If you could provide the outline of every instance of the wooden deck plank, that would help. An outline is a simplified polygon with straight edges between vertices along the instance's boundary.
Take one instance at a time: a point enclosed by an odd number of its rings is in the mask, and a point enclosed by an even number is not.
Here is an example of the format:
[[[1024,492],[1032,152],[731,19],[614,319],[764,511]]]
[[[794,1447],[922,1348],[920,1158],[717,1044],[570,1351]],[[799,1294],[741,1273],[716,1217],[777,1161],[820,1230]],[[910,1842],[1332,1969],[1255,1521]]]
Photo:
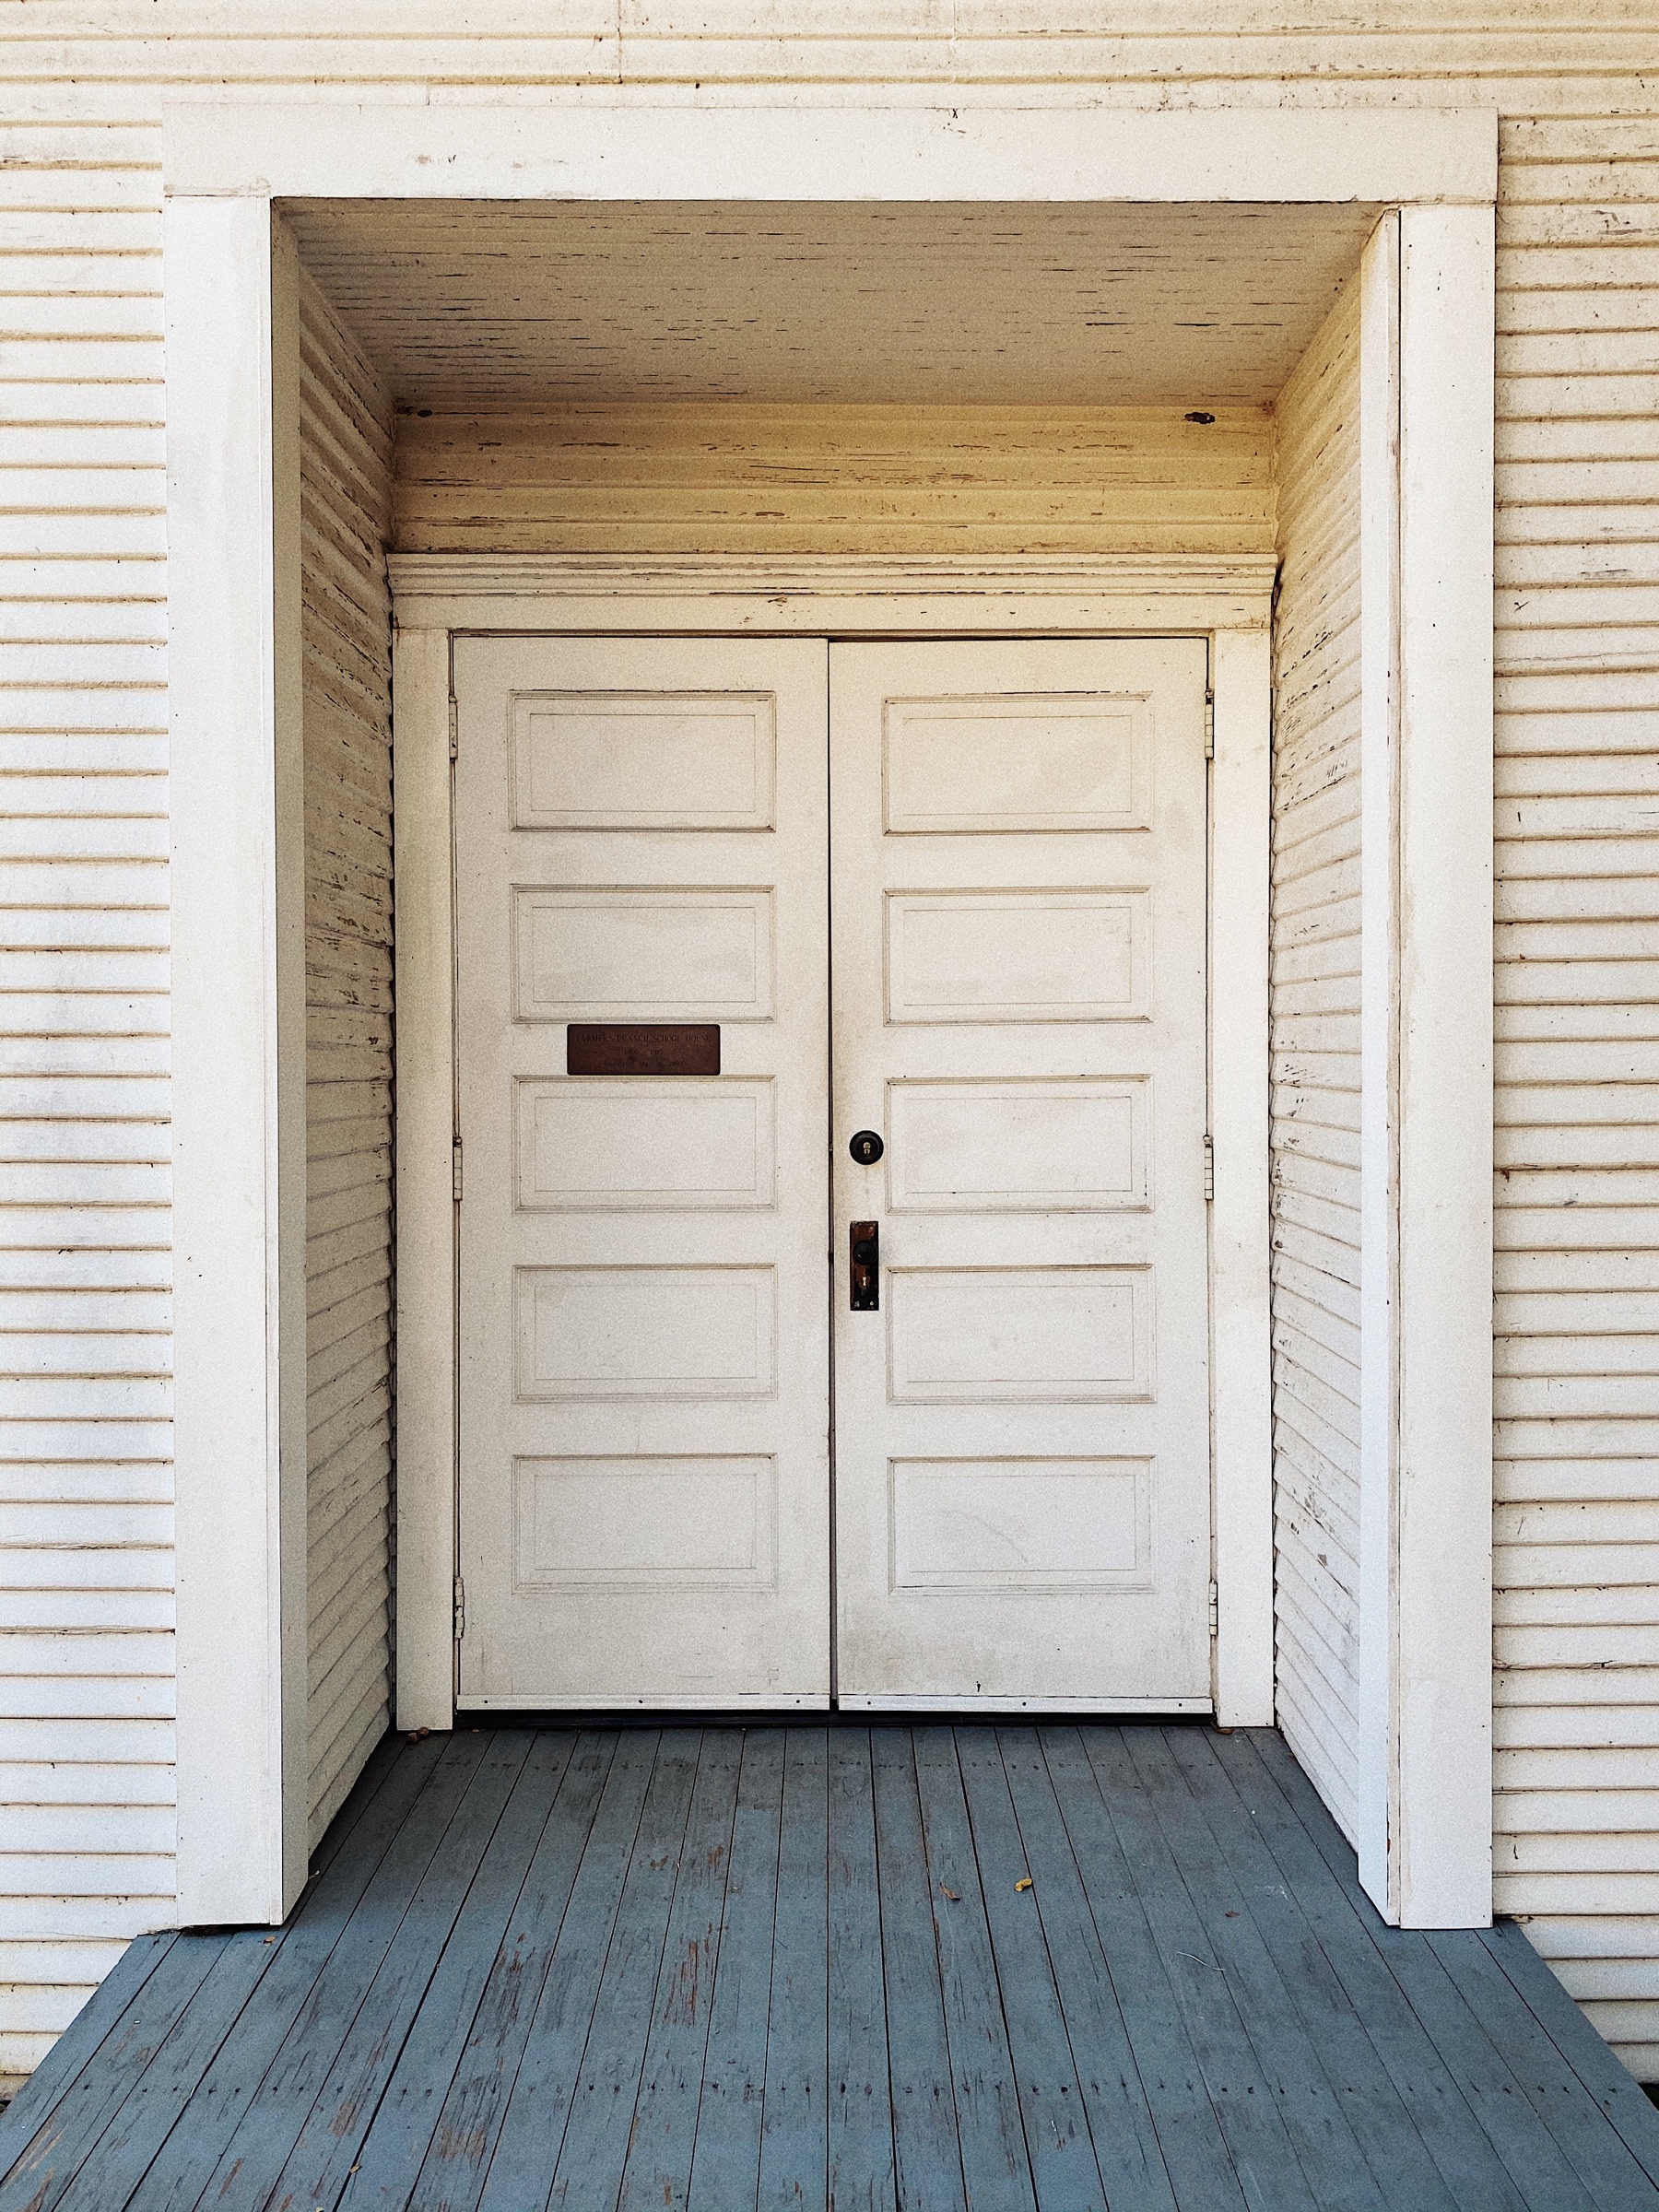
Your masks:
[[[493,1961],[462,2054],[408,2201],[427,2212],[473,2212],[538,2006],[617,1747],[615,1733],[586,1732],[578,1738],[509,1924]]]
[[[1136,1760],[1164,1760],[1182,1783],[1183,1817],[1203,1822],[1206,1856],[1236,1902],[1220,1908],[1249,1918],[1252,1944],[1278,1968],[1286,1997],[1382,2197],[1394,2189],[1426,2212],[1465,2212],[1449,2189],[1392,2080],[1278,1866],[1229,1799],[1226,1781],[1206,1744],[1206,1731],[1170,1727]],[[1189,1851],[1182,1859],[1189,1888],[1199,1864]]]
[[[802,1726],[787,1732],[783,1796],[758,2195],[760,2212],[813,2212],[828,2203],[827,2070],[828,2061],[828,1731],[821,1726]]]
[[[1387,1928],[1359,1888],[1351,1853],[1277,1735],[1148,1724],[1114,1728],[813,1724],[760,1729],[490,1730],[382,1747],[317,1855],[317,1874],[285,1930],[210,1931],[138,1944],[7,2136],[27,2157],[0,2177],[0,2212],[1659,2212],[1659,2122],[1516,1928],[1428,1934]]]
[[[249,1929],[230,1936],[192,1999],[89,2151],[72,2193],[92,2206],[130,2200],[184,2107],[200,2085],[227,2034],[273,1964],[281,1937]],[[372,1753],[349,1803],[319,1846],[310,1886],[313,1887],[366,1818],[397,1764],[401,1747],[383,1741]],[[201,1937],[166,1934],[137,1942],[121,1958],[129,1973],[110,1973],[83,2017],[82,2037],[100,2036],[100,2017],[108,2025],[172,1941],[199,1942]],[[396,1796],[385,1834],[388,1841],[408,1806],[403,1796]],[[71,2063],[76,2039],[70,2034],[53,2048]],[[45,2068],[41,2092],[51,2093],[51,2068]]]
[[[1187,2052],[1175,2072],[1182,2094],[1171,2097],[1157,2059],[1143,2070],[1131,2041],[1037,1737],[1032,1728],[1003,1726],[996,1731],[998,1753],[1056,1993],[1065,2023],[1108,2205],[1132,2205],[1147,2212],[1175,2212],[1176,2196],[1153,2108],[1156,2100],[1166,2130],[1177,2139],[1172,2168],[1191,2180],[1183,2201],[1236,2212],[1242,2206],[1211,2109]],[[1201,2193],[1207,2173],[1218,2173],[1218,2186]]]
[[[263,2077],[244,2099],[239,2120],[201,2194],[208,2204],[229,2206],[264,2201],[255,2192],[255,2176],[268,2192],[293,2147],[452,1820],[464,1802],[488,1745],[481,1735],[451,1737],[440,1751],[434,1769],[339,1934]]]
[[[938,1958],[965,2186],[976,2212],[1032,2212],[1036,2198],[1006,2025],[1004,2018],[953,1731],[936,1728],[917,1731],[912,1737],[925,1852],[932,1882]],[[1098,2175],[1091,2175],[1091,2191],[1098,2194]]]
[[[701,2095],[741,1764],[741,1736],[735,1730],[711,1729],[703,1736],[652,2011],[650,2031],[618,2201],[621,2212],[683,2211],[688,2200]]]
[[[1078,2072],[1053,1973],[1020,1833],[1015,1819],[995,1728],[958,1728],[954,1733],[963,1815],[970,1828],[976,1870],[974,1888],[982,1904],[992,1971],[1009,2056],[1026,2156],[1038,2206],[1047,2212],[1106,2212],[1107,2198],[1098,2165]]]
[[[861,1726],[831,1730],[829,1741],[829,1889],[828,2158],[830,2203],[841,2212],[894,2212],[897,2201],[885,1988],[882,1969],[881,1916],[869,1730]]]
[[[204,2180],[231,2138],[250,2099],[255,2094],[375,1873],[397,1839],[441,1759],[442,1737],[404,1747],[382,1777],[371,1779],[361,1805],[349,1804],[350,1820],[342,1816],[340,1847],[322,1853],[322,1869],[291,1921],[272,1939],[271,1962],[258,1983],[258,2005],[244,2010],[189,2099],[187,2125],[176,2124],[128,2202],[144,2212],[185,2212],[198,2201]]]
[[[406,2039],[351,2165],[339,2202],[350,2212],[406,2206],[466,2045],[488,1976],[522,1890],[575,1744],[574,1735],[563,1731],[535,1735],[478,1868],[415,2013]]]
[[[1264,2212],[1315,2212],[1315,2199],[1225,1977],[1209,1950],[1199,1922],[1175,1869],[1155,1816],[1135,1784],[1134,1768],[1118,1730],[1089,1726],[1077,1731],[1085,1759],[1119,1843],[1217,2112],[1247,2203]]]
[[[1243,1897],[1169,1752],[1164,1733],[1154,1726],[1122,1731],[1129,1768],[1161,1833],[1169,1864],[1192,1906],[1191,1928],[1233,1994],[1235,2006],[1322,2212],[1385,2212],[1378,2183],[1348,2124],[1338,2085],[1329,2080],[1283,1979],[1245,1907]],[[1429,2186],[1435,2190],[1439,2179],[1430,2168]]]
[[[688,2194],[692,2212],[753,2212],[758,2192],[782,1814],[785,1733],[779,1728],[746,1731],[723,1909],[723,1917]]]
[[[662,1732],[606,1957],[547,2203],[573,2212],[597,2212],[615,2204],[633,2123],[653,2011],[699,1765],[701,1732],[674,1727]]]
[[[1596,2205],[1618,2204],[1623,2212],[1659,2212],[1659,2193],[1618,2133],[1609,2127],[1585,2124],[1590,2112],[1603,2117],[1582,2080],[1528,2007],[1514,2004],[1512,1984],[1477,1931],[1435,1931],[1426,1938],[1496,2052],[1504,2059],[1527,2100]]]
[[[1204,1750],[1225,1780],[1236,1815],[1260,1841],[1296,1901],[1419,2134],[1424,2138],[1460,2212],[1524,2212],[1523,2202],[1487,2135],[1372,1941],[1369,1923],[1376,1917],[1369,1900],[1344,1888],[1320,1853],[1300,1819],[1275,1787],[1245,1735],[1205,1732]]]
[[[16,2163],[29,2154],[36,2135],[67,2097],[178,1936],[173,1930],[135,1937],[77,2015],[53,2044],[0,2116],[0,2174],[8,2174]]]
[[[177,2123],[213,2061],[275,1960],[275,1945],[256,1928],[229,1935],[208,1973],[92,2148],[63,2201],[65,2206],[126,2205]],[[184,1936],[185,1944],[204,1939]]]
[[[180,1936],[165,1948],[61,2100],[41,2122],[0,2188],[0,2212],[44,2212],[63,2201],[88,2155],[159,2051],[229,1941],[226,1935]]]
[[[871,1731],[891,2097],[900,2203],[906,2207],[926,2207],[926,2212],[967,2212],[940,1983],[931,1879],[924,1846],[910,1730],[885,1726]]]
[[[1040,1746],[1088,1900],[1095,1930],[1158,2120],[1160,2144],[1175,2178],[1181,2212],[1207,2212],[1261,2203],[1251,2168],[1241,2177],[1230,2136],[1235,2117],[1223,2088],[1213,2090],[1206,2057],[1214,2061],[1207,2034],[1194,2031],[1158,1943],[1157,1929],[1106,1806],[1077,1728],[1046,1727],[1039,1731]]]
[[[655,1762],[657,1732],[629,1730],[617,1744],[571,1894],[477,2200],[485,2212],[529,2212],[535,2204],[545,2206],[571,2109],[624,1886]]]
[[[269,2212],[294,2212],[335,2202],[343,2188],[475,1879],[495,1835],[534,1739],[524,1731],[491,1732],[464,1798],[441,1837],[371,1983],[266,2197],[263,2172],[249,2160],[239,2178],[239,2191]]]
[[[1565,1988],[1514,1922],[1500,1922],[1482,1933],[1482,1939],[1515,1990],[1584,2083],[1593,2099],[1653,2182],[1659,2184],[1659,2111],[1578,2008]]]
[[[1391,1927],[1374,1914],[1368,1925],[1371,1937],[1434,2044],[1442,2065],[1451,2072],[1498,2152],[1528,2212],[1599,2212],[1573,2171],[1527,2102],[1507,2064],[1494,2049],[1423,1936]],[[1259,1733],[1265,1759],[1327,1865],[1355,1896],[1361,1899],[1352,1857],[1316,1795],[1297,1787],[1301,1770],[1287,1771],[1272,1753],[1267,1731]]]
[[[1298,1959],[1298,1929],[1286,1951],[1283,1975],[1249,1905],[1248,1899],[1170,1747],[1170,1732],[1148,1727],[1127,1733],[1131,1756],[1215,1959],[1229,1980],[1261,2065],[1276,2088],[1278,2105],[1318,2200],[1330,2212],[1386,2212],[1385,2189],[1421,2190],[1410,2200],[1424,2212],[1456,2212],[1406,2116],[1398,2109],[1390,2114],[1394,2166],[1371,2167],[1353,2122],[1356,2101],[1382,2073],[1372,2052],[1356,2053],[1353,2070],[1337,2071],[1333,2040],[1343,2025],[1341,2009],[1331,2007],[1310,2023],[1303,2007],[1318,1981]],[[1300,2005],[1287,1982],[1296,1983]]]

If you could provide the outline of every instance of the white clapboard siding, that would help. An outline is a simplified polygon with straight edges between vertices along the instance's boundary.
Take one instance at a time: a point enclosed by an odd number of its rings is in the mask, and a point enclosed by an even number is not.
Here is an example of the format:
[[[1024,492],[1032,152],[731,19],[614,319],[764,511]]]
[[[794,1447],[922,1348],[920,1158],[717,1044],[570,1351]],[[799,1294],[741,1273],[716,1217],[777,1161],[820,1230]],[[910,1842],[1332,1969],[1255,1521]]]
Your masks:
[[[798,6],[543,13],[492,0],[464,16],[437,0],[53,0],[0,21],[0,465],[28,494],[0,500],[0,947],[64,963],[62,993],[20,964],[0,1026],[0,1152],[11,1194],[0,1214],[0,1801],[18,1807],[85,1806],[113,1823],[85,1848],[0,1853],[0,2074],[31,2065],[132,1932],[167,1920],[165,1862],[124,1818],[171,1800],[171,1687],[155,1619],[171,1593],[169,1431],[136,1401],[167,1372],[166,1015],[124,960],[165,947],[165,806],[111,805],[116,777],[160,782],[166,757],[163,701],[142,675],[163,641],[159,115],[178,88],[317,88],[347,100],[555,98],[577,81],[703,102],[835,99],[834,86],[902,83],[916,101],[1094,103],[1495,104],[1503,114],[1499,454],[1499,1230],[1498,1825],[1529,1871],[1500,1871],[1499,1892],[1638,2073],[1659,2080],[1659,1711],[1631,1654],[1658,1631],[1659,1537],[1603,1510],[1659,1498],[1659,1418],[1643,1362],[1659,1301],[1653,1005],[1641,937],[1653,920],[1653,735],[1659,706],[1659,223],[1651,167],[1659,124],[1650,0],[1606,0],[1571,15],[1524,0],[1416,10],[1408,24],[1321,0],[1291,18],[1270,0],[1102,6],[1083,26],[1037,7]],[[1331,1698],[1351,1617],[1322,1537],[1293,1560],[1287,1515],[1338,1459],[1352,1347],[1340,1165],[1286,1145],[1343,1102],[1344,1013],[1280,1007],[1278,1165],[1280,1603],[1304,1607],[1300,1644],[1281,1641],[1286,1727],[1335,1802]],[[375,1519],[374,1420],[350,1430],[350,1347],[384,1272],[370,1180],[319,1197],[307,1259],[339,1440],[336,1476],[312,1524],[345,1531],[317,1584],[334,1740],[362,1741],[358,1703],[377,1699],[371,1634],[354,1660],[340,1561]],[[1276,928],[1350,935],[1342,864],[1308,835],[1305,871],[1276,890]],[[65,1627],[155,1645],[159,1671],[33,1673],[41,1635]],[[154,1192],[65,1188],[47,1163],[154,1165]],[[1077,481],[1037,477],[1055,503],[1001,517],[1003,547],[1078,514]],[[662,512],[644,482],[628,528],[666,524],[653,546],[712,543],[702,510]],[[154,1356],[100,1382],[85,1346],[99,1335],[149,1339]],[[905,544],[975,544],[942,507]],[[53,775],[73,779],[69,811],[26,803]],[[384,1086],[365,1076],[362,1111],[335,1122],[384,1119]],[[562,533],[583,516],[530,503],[529,522]],[[1531,1506],[1595,1508],[1589,1521],[1507,1515]],[[859,518],[904,523],[904,485]],[[1593,1676],[1625,1675],[1631,1700],[1609,1700]],[[730,524],[740,532],[773,520],[752,501]],[[112,982],[70,962],[108,953]]]
[[[172,1618],[169,1200],[167,815],[158,131],[78,124],[6,128],[0,191],[0,2076],[29,2069],[136,1932],[172,1917]]]
[[[390,525],[392,408],[372,368],[308,276],[301,282],[300,393],[307,891],[308,1688],[309,1823],[316,1842],[388,1724],[390,1706],[392,1412],[392,1062],[390,618],[383,554]]]
[[[1659,2078],[1659,816],[1654,807],[1659,661],[1659,424],[1650,386],[1659,350],[1659,126],[1652,119],[1509,122],[1503,129],[1499,261],[1497,952],[1497,1904],[1527,1918],[1528,1933],[1639,2076]]]
[[[1281,566],[1275,629],[1276,709],[1273,799],[1272,1045],[1273,1330],[1277,1711],[1285,1735],[1348,1835],[1355,1835],[1358,1604],[1359,708],[1359,283],[1349,284],[1279,398],[1277,529]]]
[[[405,408],[398,417],[396,546],[407,551],[819,553],[1154,551],[1271,551],[1271,418],[1258,406],[1218,407],[1213,424],[1188,424],[1180,406],[1111,408],[593,404],[465,414]]]

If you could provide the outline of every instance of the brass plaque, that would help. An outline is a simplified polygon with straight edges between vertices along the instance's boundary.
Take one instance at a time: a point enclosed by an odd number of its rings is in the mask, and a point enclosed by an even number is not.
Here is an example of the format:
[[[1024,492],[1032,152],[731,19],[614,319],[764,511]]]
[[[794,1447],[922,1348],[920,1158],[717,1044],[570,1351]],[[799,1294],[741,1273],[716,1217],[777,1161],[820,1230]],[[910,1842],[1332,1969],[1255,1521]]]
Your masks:
[[[574,1076],[717,1076],[721,1071],[721,1031],[719,1024],[571,1024],[567,1028],[567,1074]]]

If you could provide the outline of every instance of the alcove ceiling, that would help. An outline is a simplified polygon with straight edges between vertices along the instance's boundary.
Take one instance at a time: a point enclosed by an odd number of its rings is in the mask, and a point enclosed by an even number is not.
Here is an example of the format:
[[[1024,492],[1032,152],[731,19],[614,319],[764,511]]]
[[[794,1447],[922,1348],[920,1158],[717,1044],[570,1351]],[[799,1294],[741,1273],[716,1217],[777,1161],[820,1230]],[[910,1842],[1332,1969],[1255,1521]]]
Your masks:
[[[1349,276],[1380,211],[1363,205],[493,203],[285,202],[304,261],[405,405],[464,406],[594,401],[1079,406],[1263,405],[1273,399]]]

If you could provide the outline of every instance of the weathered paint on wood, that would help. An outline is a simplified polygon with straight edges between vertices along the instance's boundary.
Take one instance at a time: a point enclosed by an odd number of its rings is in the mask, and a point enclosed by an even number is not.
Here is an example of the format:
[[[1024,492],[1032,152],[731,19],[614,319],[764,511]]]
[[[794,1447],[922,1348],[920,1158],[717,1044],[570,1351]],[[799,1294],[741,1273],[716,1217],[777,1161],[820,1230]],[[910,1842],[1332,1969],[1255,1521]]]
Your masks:
[[[391,496],[391,406],[375,371],[310,277],[301,276],[300,307],[300,437],[306,848],[307,1385],[308,1809],[311,1841],[321,1837],[389,1722],[391,1612],[392,1114],[390,605],[383,569]]]
[[[1210,423],[1188,423],[1183,401],[1151,406],[595,404],[399,412],[395,541],[398,551],[520,553],[817,553],[1265,552],[1273,549],[1273,420],[1263,406],[1226,404],[1198,386]]]
[[[1618,2048],[1659,2077],[1659,1726],[1643,1650],[1659,1584],[1652,1364],[1653,1124],[1641,951],[1653,840],[1644,826],[1645,755],[1659,664],[1652,610],[1654,119],[1643,0],[1598,6],[1593,27],[1527,0],[1412,20],[1265,6],[1111,9],[1085,28],[981,10],[947,28],[920,9],[872,33],[866,10],[817,10],[810,39],[740,9],[524,21],[510,10],[457,32],[452,10],[294,1],[276,15],[237,5],[136,11],[122,0],[6,25],[3,458],[16,471],[2,518],[0,758],[7,776],[2,1796],[10,1809],[0,1869],[0,2070],[29,2067],[135,1930],[167,1921],[171,1903],[163,395],[159,338],[159,106],[178,87],[300,80],[386,95],[619,81],[741,100],[835,98],[834,86],[909,79],[906,98],[1005,103],[1018,79],[1036,99],[1442,103],[1490,100],[1504,114],[1500,276],[1499,1900],[1528,1927]]]
[[[1280,589],[1276,617],[1272,1002],[1273,1079],[1274,1411],[1277,1566],[1276,1710],[1284,1731],[1351,1841],[1358,1834],[1359,1074],[1359,285],[1353,283],[1301,360],[1277,403]]]
[[[1164,2212],[1277,2212],[1290,2205],[1524,2212],[1659,2206],[1659,2119],[1514,1930],[1430,1936],[1387,1930],[1357,1886],[1352,1853],[1277,1737],[1202,1727],[883,1725],[498,1732],[408,1744],[373,1762],[328,1837],[324,1873],[285,1930],[144,1938],[0,2129],[0,2212],[155,2212],[218,2202],[347,2211],[639,2204],[713,2212],[768,2204],[915,2212],[971,2201],[1073,2212],[1088,2204]]]

